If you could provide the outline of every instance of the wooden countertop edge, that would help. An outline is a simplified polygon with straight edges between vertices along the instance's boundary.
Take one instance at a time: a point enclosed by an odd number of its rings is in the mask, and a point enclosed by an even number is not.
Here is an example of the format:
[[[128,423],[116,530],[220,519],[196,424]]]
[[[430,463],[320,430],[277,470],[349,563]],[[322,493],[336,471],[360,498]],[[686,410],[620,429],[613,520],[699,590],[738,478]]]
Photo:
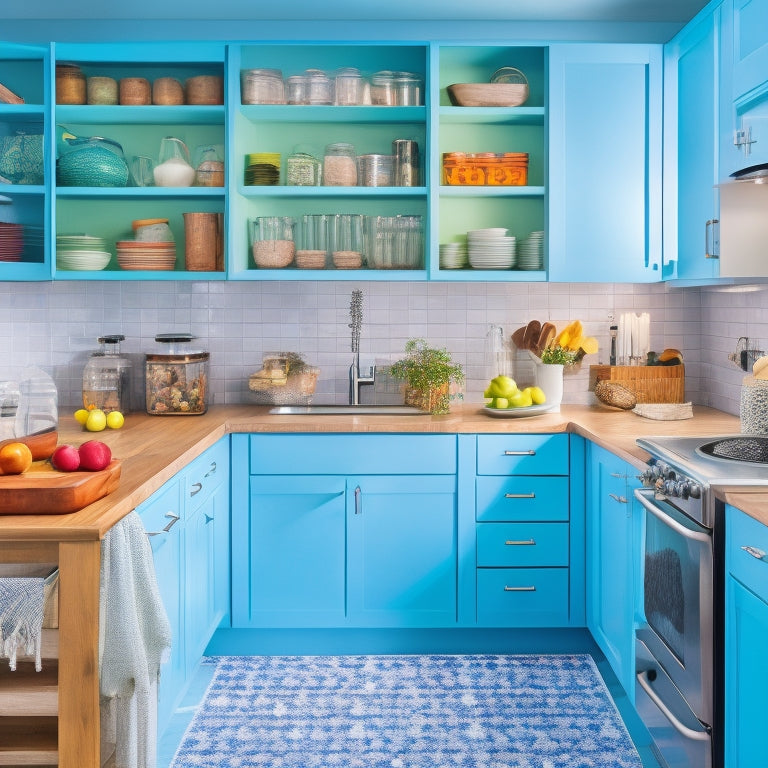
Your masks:
[[[450,434],[539,433],[570,432],[592,441],[640,469],[648,456],[635,442],[636,437],[671,434],[709,435],[739,432],[739,418],[707,407],[694,407],[694,419],[670,422],[649,420],[631,413],[601,406],[563,405],[561,413],[548,413],[533,418],[494,418],[483,413],[481,404],[465,404],[454,407],[446,416],[371,416],[367,415],[315,416],[270,416],[268,406],[213,406],[204,415],[184,417],[160,417],[137,413],[128,415],[124,429],[87,434],[70,416],[62,416],[59,425],[59,442],[78,445],[89,439],[100,439],[110,445],[114,456],[123,462],[120,486],[115,492],[80,511],[66,515],[0,516],[0,541],[65,541],[98,539],[118,521],[159,489],[163,484],[227,433],[446,433]]]

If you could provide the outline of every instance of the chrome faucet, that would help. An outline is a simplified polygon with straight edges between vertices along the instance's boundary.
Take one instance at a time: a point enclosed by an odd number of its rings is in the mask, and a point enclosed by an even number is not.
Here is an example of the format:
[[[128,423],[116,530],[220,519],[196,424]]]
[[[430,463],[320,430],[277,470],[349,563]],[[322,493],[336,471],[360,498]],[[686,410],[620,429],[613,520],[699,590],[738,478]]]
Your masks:
[[[365,372],[361,372],[360,367],[359,343],[362,321],[362,311],[363,295],[361,290],[355,288],[352,292],[350,308],[350,321],[349,326],[352,331],[352,349],[353,357],[349,372],[349,404],[354,405],[360,405],[360,385],[371,385],[375,383],[375,365],[368,366]]]

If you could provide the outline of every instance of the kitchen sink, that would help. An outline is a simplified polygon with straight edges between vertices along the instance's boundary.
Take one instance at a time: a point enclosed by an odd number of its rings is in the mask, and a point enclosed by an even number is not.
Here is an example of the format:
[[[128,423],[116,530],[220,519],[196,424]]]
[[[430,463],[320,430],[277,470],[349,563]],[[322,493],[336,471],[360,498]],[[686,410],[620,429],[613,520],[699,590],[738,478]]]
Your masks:
[[[402,405],[323,405],[295,406],[277,406],[271,409],[269,413],[277,415],[391,415],[395,416],[414,415],[427,415],[427,412],[414,407]]]

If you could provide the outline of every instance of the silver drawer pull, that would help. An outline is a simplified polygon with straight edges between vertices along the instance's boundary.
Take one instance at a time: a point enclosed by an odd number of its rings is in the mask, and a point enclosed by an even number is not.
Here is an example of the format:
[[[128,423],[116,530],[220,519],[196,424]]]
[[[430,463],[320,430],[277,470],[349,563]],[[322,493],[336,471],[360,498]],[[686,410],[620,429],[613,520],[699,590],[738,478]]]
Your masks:
[[[354,489],[354,514],[358,515],[362,514],[362,491],[359,485]]]
[[[516,451],[506,450],[503,455],[508,456],[532,456],[536,455],[536,451],[531,449],[532,450],[520,451]]]
[[[627,479],[627,475],[622,473],[610,473],[610,476],[617,479]]]
[[[741,547],[741,549],[756,559],[761,560],[766,557],[766,552],[756,547],[747,545]]]
[[[615,493],[609,493],[608,496],[618,503],[627,504],[628,502],[627,498],[623,496],[614,494]]]
[[[506,499],[535,499],[535,492],[530,493],[506,493],[505,496]]]
[[[206,473],[203,477],[208,477],[216,473],[217,468],[217,464],[215,461],[211,463],[210,469]]]
[[[202,490],[203,486],[201,482],[197,482],[192,484],[190,488],[190,497],[194,496]]]
[[[509,546],[532,545],[536,544],[535,540],[532,538],[528,540],[506,540],[505,545]]]
[[[162,530],[158,531],[151,532],[147,532],[147,536],[154,536],[169,532],[175,523],[179,521],[180,517],[173,512],[169,510],[165,515],[166,518],[169,518],[169,522]]]
[[[504,592],[536,592],[536,586],[515,587],[505,586],[504,585]]]

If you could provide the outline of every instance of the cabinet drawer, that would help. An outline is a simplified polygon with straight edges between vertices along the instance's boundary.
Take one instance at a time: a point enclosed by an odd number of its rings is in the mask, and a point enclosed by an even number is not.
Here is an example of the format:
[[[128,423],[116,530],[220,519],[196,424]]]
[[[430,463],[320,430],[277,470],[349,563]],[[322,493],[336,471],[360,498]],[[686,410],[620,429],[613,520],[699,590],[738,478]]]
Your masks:
[[[476,478],[476,518],[478,522],[509,521],[567,521],[569,517],[569,477],[516,476],[512,477],[500,477],[487,476]]]
[[[568,566],[569,562],[569,525],[565,523],[485,523],[477,525],[477,566],[508,567]]]
[[[730,573],[763,600],[768,602],[768,527],[748,515],[733,507],[727,506],[727,565]],[[766,554],[759,557],[760,551]],[[748,551],[742,547],[749,547]]]
[[[190,464],[185,471],[185,500],[190,500],[195,503],[204,499],[214,490],[229,480],[229,438],[224,438],[207,450]]]
[[[549,435],[533,434],[524,435],[480,435],[477,439],[477,473],[481,475],[509,475],[513,474],[536,475],[569,475],[568,435],[564,434]]]
[[[477,612],[479,624],[497,626],[563,626],[568,624],[569,581],[568,568],[511,568],[489,569],[482,568],[477,570]]]
[[[251,435],[250,440],[250,474],[317,474],[455,474],[457,463],[456,437],[452,435],[285,435],[272,434],[268,435]]]
[[[178,478],[174,477],[165,484],[146,501],[140,505],[136,509],[148,534],[150,534],[150,542],[154,537],[163,538],[160,534],[168,533],[179,520],[182,514],[181,509]]]

